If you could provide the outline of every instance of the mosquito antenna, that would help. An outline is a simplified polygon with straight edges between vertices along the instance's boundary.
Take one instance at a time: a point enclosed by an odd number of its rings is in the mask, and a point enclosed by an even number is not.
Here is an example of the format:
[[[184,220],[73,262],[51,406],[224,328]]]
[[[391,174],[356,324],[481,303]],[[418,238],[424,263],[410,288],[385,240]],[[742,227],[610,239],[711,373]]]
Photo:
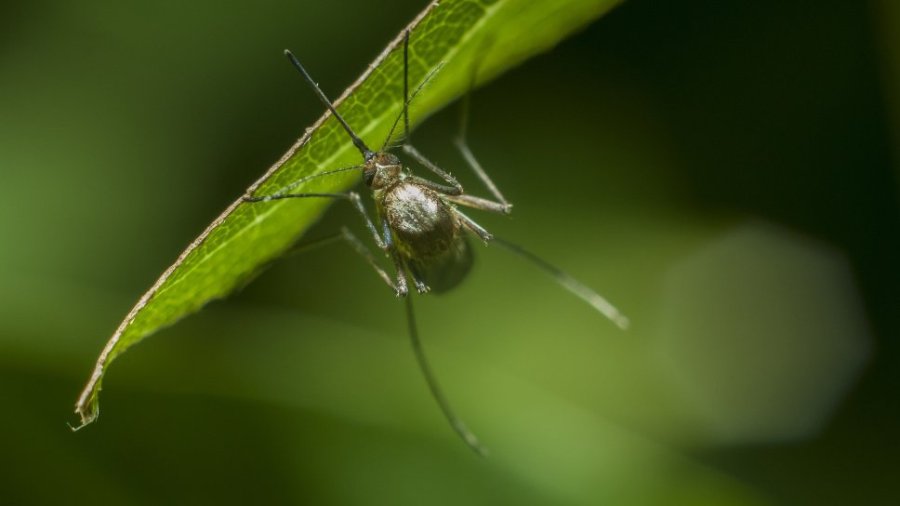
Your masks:
[[[556,267],[534,254],[518,245],[503,240],[494,236],[493,241],[510,251],[528,260],[547,273],[558,283],[577,297],[590,305],[623,330],[629,327],[630,321],[619,310],[603,297],[590,288]]]
[[[423,351],[419,337],[412,304],[412,296],[406,296],[406,309],[409,332],[414,353],[431,392],[450,425],[471,449],[483,457],[488,455],[487,449],[479,442],[477,438],[454,413],[442,391],[432,371]]]
[[[437,65],[427,74],[423,80],[413,91],[409,98],[405,101],[403,110],[395,119],[382,147],[382,151],[384,151],[398,125],[401,118],[403,118],[408,106],[424,88],[437,73],[443,68],[444,64],[443,61]],[[406,143],[404,141],[401,145]]]
[[[376,154],[370,150],[362,140],[357,136],[349,125],[337,111],[331,102],[305,69],[296,57],[287,48],[284,52],[291,62],[300,72],[319,98],[326,106],[342,125],[351,138],[353,143],[363,156],[365,161],[369,161]]]

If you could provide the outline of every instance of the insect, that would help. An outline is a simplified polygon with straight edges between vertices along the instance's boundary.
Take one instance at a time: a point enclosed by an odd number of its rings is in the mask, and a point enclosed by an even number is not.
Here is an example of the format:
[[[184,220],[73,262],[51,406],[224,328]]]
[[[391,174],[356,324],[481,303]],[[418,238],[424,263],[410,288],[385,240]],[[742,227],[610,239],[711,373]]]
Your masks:
[[[421,84],[410,94],[408,72],[410,31],[406,30],[403,44],[403,106],[380,150],[372,150],[352,129],[295,56],[286,49],[285,54],[320,100],[341,125],[362,157],[362,164],[323,172],[297,180],[278,193],[266,195],[246,195],[244,202],[259,203],[282,199],[327,198],[349,201],[362,218],[377,248],[394,265],[395,277],[390,276],[367,245],[344,226],[340,235],[406,303],[407,323],[414,353],[432,394],[452,427],[470,448],[483,455],[487,451],[475,436],[455,414],[440,387],[421,346],[409,291],[409,277],[418,293],[442,293],[454,288],[465,278],[473,263],[473,254],[469,241],[471,235],[486,243],[496,243],[529,261],[552,276],[560,285],[582,299],[623,329],[628,326],[628,320],[603,297],[562,271],[517,245],[498,239],[463,212],[460,207],[504,214],[510,213],[512,207],[488,176],[467,144],[468,93],[463,100],[461,131],[456,143],[465,160],[493,197],[489,199],[467,194],[457,179],[428,159],[411,144],[408,109],[411,102],[437,70],[427,75]],[[374,222],[367,212],[359,194],[354,191],[343,193],[292,193],[293,189],[308,180],[347,171],[359,171],[367,187],[371,190],[376,209]],[[389,149],[388,144],[402,117],[404,131],[401,148],[404,154],[442,180],[440,184],[416,175]]]

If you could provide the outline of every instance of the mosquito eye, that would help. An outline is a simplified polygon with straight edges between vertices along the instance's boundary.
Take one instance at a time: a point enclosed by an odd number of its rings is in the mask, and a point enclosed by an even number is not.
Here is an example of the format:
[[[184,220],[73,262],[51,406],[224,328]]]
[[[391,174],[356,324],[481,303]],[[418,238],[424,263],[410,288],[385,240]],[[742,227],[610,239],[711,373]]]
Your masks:
[[[374,180],[375,172],[377,172],[373,170],[369,172],[368,170],[363,172],[365,184],[368,186],[371,186]]]

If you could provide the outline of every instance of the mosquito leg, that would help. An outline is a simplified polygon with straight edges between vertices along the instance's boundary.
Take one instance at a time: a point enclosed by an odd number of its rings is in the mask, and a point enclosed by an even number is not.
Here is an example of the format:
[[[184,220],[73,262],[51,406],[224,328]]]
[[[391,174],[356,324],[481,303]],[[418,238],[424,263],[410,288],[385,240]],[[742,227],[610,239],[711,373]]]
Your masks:
[[[506,204],[470,195],[461,195],[457,196],[447,195],[445,198],[450,201],[457,204],[476,209],[504,214],[508,214],[510,209],[510,204]]]
[[[486,244],[494,239],[493,235],[469,217],[457,209],[453,208],[452,210],[460,219],[465,227],[480,237]]]
[[[393,242],[393,237],[387,221],[381,220],[383,235],[383,243],[386,245],[384,250],[393,263],[397,274],[396,282],[397,294],[398,297],[405,297],[408,292],[407,280],[404,271],[403,263],[397,250]]]
[[[403,84],[404,102],[402,116],[403,114],[404,126],[404,139],[409,140],[410,132],[410,126],[408,110],[410,101],[409,90],[409,42],[411,29],[407,29],[404,37],[403,60]]]
[[[482,198],[464,194],[462,187],[454,177],[429,160],[410,144],[405,144],[402,149],[423,166],[442,178],[452,186],[445,186],[414,176],[410,176],[415,182],[445,195],[447,199],[456,203],[470,207],[505,214],[509,214],[513,205],[506,201],[480,167],[475,160],[473,168],[477,167],[476,172],[481,171],[483,179],[499,201],[493,201]]]
[[[404,105],[402,113],[404,124],[404,137],[405,141],[402,147],[403,151],[429,170],[441,178],[452,186],[453,188],[441,187],[440,191],[449,195],[459,195],[463,194],[463,189],[459,182],[450,174],[445,171],[429,160],[414,147],[409,143],[410,137],[410,127],[408,110],[409,102],[408,66],[409,60],[409,53],[408,49],[410,32],[407,29],[404,40],[404,50],[403,54],[404,62],[404,78],[403,82],[404,100]]]
[[[512,211],[512,204],[508,202],[484,170],[470,149],[465,138],[460,137],[456,139],[455,144],[468,164],[479,178],[485,185],[488,190],[495,198],[503,213],[508,214]]]
[[[342,226],[341,234],[341,238],[347,242],[376,272],[383,281],[390,287],[394,289],[395,293],[399,296],[405,296],[408,291],[406,279],[403,273],[402,266],[398,265],[395,256],[391,255],[393,261],[395,261],[395,265],[397,272],[397,278],[396,283],[392,281],[389,275],[378,263],[369,248],[348,229]]]
[[[448,197],[464,196],[457,193],[458,189],[454,187],[440,184],[414,175],[407,175],[407,181],[411,181],[418,185],[426,187]]]
[[[283,257],[298,255],[312,251],[339,241],[343,239],[342,233],[338,232],[328,236],[308,241],[305,241],[293,244],[288,250],[284,252]]]
[[[426,158],[411,145],[407,144],[402,148],[421,164],[444,179],[453,186],[444,186],[416,176],[407,176],[416,183],[436,191],[446,196],[447,200],[469,207],[499,213],[506,214],[510,212],[512,205],[502,199],[502,194],[499,202],[470,195],[464,194],[462,187],[453,176],[439,168],[432,162]]]
[[[610,302],[590,288],[563,271],[522,247],[504,240],[495,237],[494,242],[521,257],[529,261],[552,277],[561,286],[582,300],[590,305],[623,330],[627,329],[630,321],[614,306]]]
[[[326,171],[306,176],[296,180],[284,187],[274,194],[268,196],[268,201],[280,195],[290,194],[293,190],[302,184],[314,179],[339,173],[356,170],[360,171],[365,167],[360,165],[355,165]],[[247,196],[244,200],[253,201],[258,201],[267,200],[262,196]],[[249,199],[258,199],[256,200],[247,200]]]
[[[402,148],[404,152],[413,158],[424,167],[443,179],[453,187],[451,192],[442,192],[450,195],[461,195],[464,193],[461,184],[452,175],[445,171],[429,160],[410,144],[404,144]]]
[[[430,287],[423,281],[421,273],[413,266],[408,264],[407,265],[411,274],[418,293],[422,294],[430,292]]]
[[[505,198],[483,168],[468,145],[467,136],[467,129],[469,121],[470,99],[476,80],[476,69],[472,75],[469,89],[462,99],[460,110],[460,123],[459,132],[454,141],[454,143],[461,153],[466,162],[496,200],[502,209],[502,212],[507,214],[511,212],[512,205]]]
[[[245,196],[243,200],[250,203],[265,202],[284,199],[303,198],[323,198],[344,199],[349,201],[362,217],[373,238],[380,249],[387,252],[389,247],[378,231],[366,212],[358,193],[354,192],[348,192],[346,193],[282,193],[265,196]]]
[[[473,451],[482,456],[487,456],[487,450],[476,437],[455,414],[438,383],[425,356],[419,337],[412,304],[412,297],[406,297],[406,305],[407,321],[412,347],[420,368],[425,378],[432,395],[437,402],[445,417],[455,431]]]
[[[313,193],[279,194],[255,197],[244,197],[245,202],[265,202],[275,200],[295,198],[323,198],[346,199],[351,203],[363,219],[366,226],[379,249],[383,251],[393,262],[397,271],[396,283],[389,283],[396,291],[397,296],[402,297],[407,294],[408,288],[401,261],[393,245],[389,228],[386,223],[382,222],[382,234],[380,234],[367,213],[358,193],[354,192],[346,193]]]
[[[318,239],[301,243],[290,248],[283,256],[302,254],[333,243],[342,241],[346,243],[370,265],[376,272],[381,279],[399,295],[406,293],[405,276],[402,281],[394,282],[386,271],[379,264],[369,248],[346,227],[342,227],[340,232]]]

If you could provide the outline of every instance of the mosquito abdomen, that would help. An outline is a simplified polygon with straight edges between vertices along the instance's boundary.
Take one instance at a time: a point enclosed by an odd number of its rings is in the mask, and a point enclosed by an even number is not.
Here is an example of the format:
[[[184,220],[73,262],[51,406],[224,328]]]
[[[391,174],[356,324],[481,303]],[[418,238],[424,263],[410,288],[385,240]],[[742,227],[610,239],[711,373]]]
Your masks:
[[[444,293],[454,288],[462,282],[470,271],[474,261],[474,256],[466,235],[460,235],[451,247],[447,249],[443,255],[425,260],[414,258],[408,258],[407,263],[414,276],[416,276],[428,286],[433,293]]]

